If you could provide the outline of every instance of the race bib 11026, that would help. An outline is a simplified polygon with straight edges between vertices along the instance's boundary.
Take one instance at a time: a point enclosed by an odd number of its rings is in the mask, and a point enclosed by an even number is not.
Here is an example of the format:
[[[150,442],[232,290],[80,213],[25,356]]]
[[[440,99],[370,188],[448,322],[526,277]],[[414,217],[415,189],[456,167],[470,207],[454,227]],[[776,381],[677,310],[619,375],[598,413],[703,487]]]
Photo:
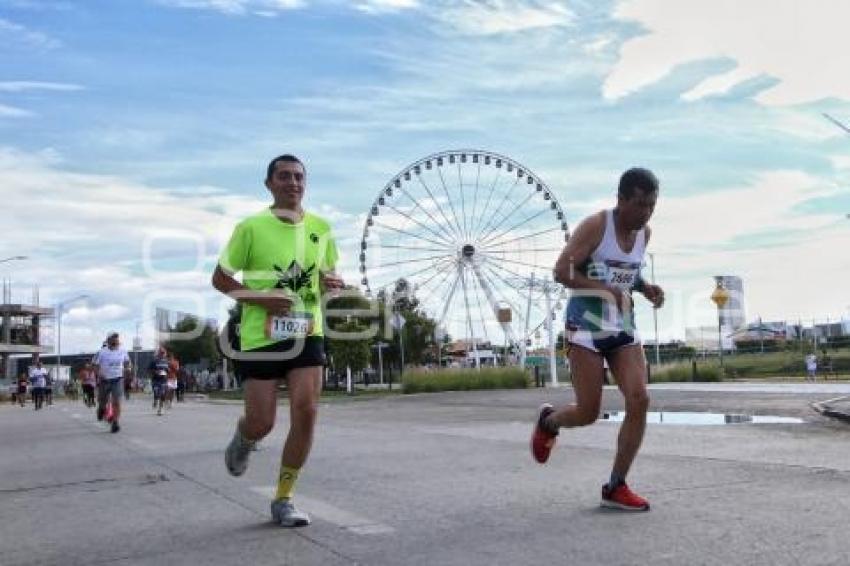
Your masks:
[[[313,319],[311,313],[291,313],[290,315],[284,316],[276,316],[268,315],[266,321],[266,338],[277,341],[305,338],[311,334],[313,330]]]

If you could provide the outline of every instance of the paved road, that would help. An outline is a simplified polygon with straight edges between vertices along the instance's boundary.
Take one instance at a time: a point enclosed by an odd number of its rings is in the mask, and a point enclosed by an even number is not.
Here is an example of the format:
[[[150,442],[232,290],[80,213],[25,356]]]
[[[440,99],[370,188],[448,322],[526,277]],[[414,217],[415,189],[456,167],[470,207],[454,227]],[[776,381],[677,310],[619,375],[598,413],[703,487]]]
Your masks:
[[[849,393],[815,386],[761,390],[754,386],[653,387],[653,409],[766,414],[803,417],[806,424],[698,426],[652,424],[630,480],[653,502],[648,514],[623,514],[598,508],[598,489],[609,472],[618,425],[608,422],[562,433],[557,450],[547,466],[532,464],[526,444],[536,406],[543,400],[568,401],[570,389],[426,395],[328,402],[321,407],[319,434],[313,456],[298,488],[300,503],[314,515],[315,525],[294,531],[275,528],[268,521],[268,503],[287,420],[286,406],[282,404],[277,428],[256,454],[243,479],[226,475],[221,455],[241,406],[190,401],[158,419],[142,398],[129,405],[121,433],[112,436],[80,403],[62,403],[41,411],[0,406],[0,563],[4,566],[39,564],[194,565],[498,565],[502,564],[663,565],[846,565],[850,560],[850,540],[845,529],[850,511],[850,426],[813,413],[809,402]],[[605,390],[604,410],[622,408],[616,391]]]

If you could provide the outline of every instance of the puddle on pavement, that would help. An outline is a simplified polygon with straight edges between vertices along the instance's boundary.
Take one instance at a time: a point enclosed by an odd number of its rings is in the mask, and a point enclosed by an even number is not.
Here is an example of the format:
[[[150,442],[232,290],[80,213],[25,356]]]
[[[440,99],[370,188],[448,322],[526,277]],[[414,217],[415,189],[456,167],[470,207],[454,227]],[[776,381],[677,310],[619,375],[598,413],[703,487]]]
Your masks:
[[[799,418],[778,416],[762,415],[730,414],[716,413],[652,411],[647,413],[647,423],[654,424],[699,425],[703,426],[710,425],[745,424],[804,424],[804,420]],[[615,422],[622,422],[625,416],[625,412],[621,411],[602,412],[600,419]]]

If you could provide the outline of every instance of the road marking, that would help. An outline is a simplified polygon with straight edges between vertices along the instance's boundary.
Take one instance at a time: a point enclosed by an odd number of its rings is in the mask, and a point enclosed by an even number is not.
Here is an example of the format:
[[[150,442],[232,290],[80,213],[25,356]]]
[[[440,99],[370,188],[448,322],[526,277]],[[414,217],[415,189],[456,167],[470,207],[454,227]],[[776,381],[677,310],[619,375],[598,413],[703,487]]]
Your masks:
[[[323,501],[299,495],[297,499],[298,504],[303,506],[308,513],[356,534],[365,535],[376,535],[394,533],[395,529],[389,526],[338,508]],[[270,498],[274,495],[277,486],[257,486],[251,488],[251,491]]]

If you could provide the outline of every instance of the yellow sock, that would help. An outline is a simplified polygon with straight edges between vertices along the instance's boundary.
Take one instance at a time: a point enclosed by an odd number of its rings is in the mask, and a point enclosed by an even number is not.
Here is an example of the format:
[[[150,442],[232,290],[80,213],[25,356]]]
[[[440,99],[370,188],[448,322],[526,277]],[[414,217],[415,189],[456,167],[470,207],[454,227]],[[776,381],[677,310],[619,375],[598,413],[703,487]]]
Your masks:
[[[296,481],[297,481],[300,469],[287,467],[282,465],[281,467],[275,500],[286,499],[291,499],[293,494]]]

